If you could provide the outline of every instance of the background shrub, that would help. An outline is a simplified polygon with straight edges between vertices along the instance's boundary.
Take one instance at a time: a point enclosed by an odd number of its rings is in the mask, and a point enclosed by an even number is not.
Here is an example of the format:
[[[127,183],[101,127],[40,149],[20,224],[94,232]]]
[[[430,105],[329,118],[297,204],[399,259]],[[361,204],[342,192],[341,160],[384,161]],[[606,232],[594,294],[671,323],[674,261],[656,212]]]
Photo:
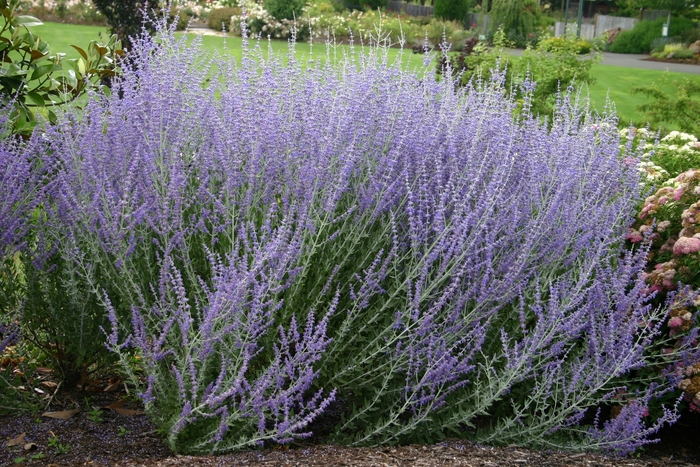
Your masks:
[[[691,134],[700,134],[700,123],[697,118],[700,111],[700,85],[688,79],[672,82],[677,91],[676,95],[670,95],[662,89],[667,81],[668,77],[664,76],[661,83],[652,83],[648,86],[631,89],[633,93],[638,93],[648,96],[651,100],[647,103],[638,105],[637,109],[644,112],[647,119],[653,124],[663,127],[663,124],[672,124],[684,131]]]
[[[552,115],[560,90],[579,83],[588,83],[592,81],[590,73],[591,67],[601,59],[597,52],[588,58],[579,57],[581,50],[587,48],[590,44],[572,37],[551,38],[540,42],[536,49],[527,49],[517,61],[509,62],[504,50],[505,40],[503,30],[498,30],[494,37],[495,47],[489,48],[475,38],[468,40],[460,53],[451,57],[443,57],[438,61],[437,74],[443,73],[448,63],[453,77],[463,86],[470,86],[474,80],[488,78],[497,67],[507,65],[501,73],[504,80],[506,89],[510,90],[511,96],[523,104],[525,95],[531,91],[532,98],[527,99],[527,111],[541,116]],[[520,87],[527,82],[537,83],[536,87]]]
[[[593,45],[590,41],[579,39],[574,39],[566,37],[549,37],[542,40],[538,45],[542,49],[549,52],[557,52],[565,50],[574,50],[579,54],[587,54],[591,52]],[[575,45],[570,42],[573,40],[575,41]]]
[[[469,4],[468,0],[435,0],[434,7],[434,17],[445,20],[463,22],[468,11]]]
[[[126,49],[130,49],[134,46],[131,41],[141,33],[141,28],[150,24],[144,17],[146,1],[140,0],[93,0],[94,5],[105,18],[110,27],[111,34],[116,35]]]
[[[241,14],[240,8],[234,7],[226,7],[222,8],[217,8],[210,11],[207,17],[207,24],[209,28],[220,31],[224,28],[227,32],[232,30],[231,20],[232,16]]]
[[[386,8],[388,4],[388,0],[362,0],[362,5],[363,9],[372,9],[370,10],[384,9]]]
[[[662,25],[667,21],[662,18],[654,21],[639,21],[632,30],[621,32],[610,46],[610,51],[616,53],[639,54],[649,53],[652,49],[652,42],[656,39],[661,37],[662,31]],[[680,35],[682,31],[694,28],[694,24],[691,20],[680,17],[676,17],[671,19],[671,24],[668,35],[672,37]]]
[[[692,50],[685,48],[681,49],[679,49],[673,52],[673,58],[678,59],[689,59],[694,58],[695,54]]]
[[[169,16],[171,22],[176,22],[175,26],[176,30],[181,31],[185,30],[189,26],[189,22],[193,18],[183,10],[176,7],[173,7],[170,12]]]
[[[696,28],[691,28],[681,31],[679,35],[683,43],[690,44],[700,40],[700,28],[694,27]]]
[[[524,47],[529,44],[536,44],[539,40],[539,26],[541,22],[541,12],[539,4],[536,0],[494,0],[490,14],[492,19],[490,24],[492,33],[500,28],[504,29],[507,39],[513,42],[519,47]]]
[[[280,21],[284,19],[291,20],[295,19],[302,20],[302,15],[305,5],[305,0],[264,0],[263,4],[265,9],[275,18]]]

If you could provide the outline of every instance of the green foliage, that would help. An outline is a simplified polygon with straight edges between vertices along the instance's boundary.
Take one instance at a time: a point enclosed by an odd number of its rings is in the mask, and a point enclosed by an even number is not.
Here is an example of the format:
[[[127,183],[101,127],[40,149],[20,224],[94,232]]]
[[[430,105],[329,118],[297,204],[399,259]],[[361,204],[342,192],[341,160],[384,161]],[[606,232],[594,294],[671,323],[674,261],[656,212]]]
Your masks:
[[[610,46],[610,51],[616,53],[641,54],[650,52],[653,48],[652,43],[655,39],[662,37],[662,28],[667,19],[661,18],[654,21],[642,21],[636,24],[632,30],[621,32]],[[694,28],[694,23],[688,19],[679,17],[671,19],[669,31],[669,36],[673,37],[680,35],[683,31]]]
[[[92,410],[86,413],[89,420],[95,423],[100,423],[104,421],[102,417],[102,413],[101,408],[97,407]]]
[[[514,63],[513,75],[515,84],[523,83],[526,77],[531,80],[537,82],[529,103],[532,112],[541,115],[552,115],[559,92],[564,90],[571,86],[594,82],[590,72],[592,66],[600,61],[601,57],[597,51],[587,58],[581,58],[580,53],[588,47],[590,51],[590,44],[572,37],[566,37],[558,41],[555,47],[545,42],[541,42],[536,49],[527,48],[519,60]]]
[[[290,20],[301,17],[305,4],[305,0],[265,0],[263,4],[265,9],[275,18],[279,20],[287,19]],[[384,1],[384,6],[386,5],[386,1]]]
[[[0,0],[0,9],[3,15],[0,21],[0,103],[4,105],[13,104],[13,113],[11,117],[13,133],[27,136],[32,132],[37,123],[34,109],[41,108],[46,110],[45,114],[49,121],[55,121],[55,114],[50,108],[74,101],[90,87],[98,84],[100,80],[115,75],[115,59],[122,54],[121,45],[114,35],[104,44],[92,41],[85,50],[77,46],[73,46],[82,56],[77,59],[65,59],[62,54],[52,54],[49,45],[31,32],[28,27],[42,24],[37,18],[17,14],[20,4],[20,0]]]
[[[678,91],[675,97],[663,90],[668,80],[668,75],[664,74],[660,83],[653,83],[649,86],[632,88],[633,93],[646,95],[653,100],[645,104],[638,105],[637,110],[643,112],[652,124],[663,126],[664,123],[677,125],[683,131],[694,134],[700,134],[700,122],[697,117],[700,113],[700,83],[686,78],[681,81],[673,81],[673,87]]]
[[[688,29],[680,32],[679,36],[682,42],[685,43],[690,44],[700,40],[700,28],[696,28]]]
[[[674,14],[687,13],[692,7],[693,2],[686,0],[617,0],[616,5],[618,9],[618,15],[625,16],[638,17],[640,10],[644,9],[657,10],[669,10]]]
[[[450,59],[450,67],[454,77],[460,76],[461,84],[464,85],[479,77],[486,80],[496,67],[505,68],[506,89],[515,94],[521,105],[527,105],[531,112],[541,115],[551,115],[559,91],[575,84],[592,83],[593,79],[590,73],[592,66],[600,61],[600,55],[597,51],[588,58],[581,58],[580,51],[588,45],[572,37],[541,41],[536,49],[528,48],[518,60],[507,61],[504,49],[510,45],[503,31],[499,29],[494,37],[495,47],[489,49],[482,43],[473,39],[467,42],[463,51]],[[531,95],[521,89],[520,84],[524,83],[526,78],[531,81],[535,81],[537,85]],[[438,64],[438,73],[442,72],[446,64],[444,59]]]
[[[143,26],[147,25],[143,13],[146,2],[143,0],[92,0],[96,7],[106,19],[110,27],[111,33],[116,35],[127,50],[132,48],[131,38],[138,36],[141,31]]]
[[[62,444],[58,442],[58,437],[54,435],[54,436],[48,438],[48,446],[53,447],[57,455],[64,454],[70,452],[70,445],[66,444]]]
[[[363,9],[368,10],[372,10],[385,9],[388,5],[388,0],[362,0],[362,5]]]
[[[219,0],[217,3],[223,7],[237,7],[239,3],[238,0]]]
[[[28,391],[21,389],[28,386],[35,387],[40,383],[35,373],[37,365],[38,350],[20,340],[17,344],[0,353],[0,415],[11,415],[21,412],[37,412],[40,402],[39,395],[33,391]]]
[[[209,14],[207,18],[207,24],[209,28],[219,31],[223,28],[227,31],[231,30],[231,16],[242,14],[240,8],[228,7],[221,8],[213,9]]]
[[[492,21],[491,24],[492,32],[502,27],[508,39],[520,47],[530,44],[538,43],[538,28],[541,21],[541,12],[539,4],[536,0],[494,0],[491,12]]]
[[[434,16],[443,20],[460,21],[460,22],[464,20],[468,9],[468,0],[435,0],[434,5]]]
[[[109,322],[98,303],[95,292],[81,277],[86,272],[63,260],[62,255],[58,253],[46,261],[41,267],[37,267],[35,259],[26,254],[22,256],[25,281],[25,299],[21,321],[25,339],[44,352],[50,359],[49,365],[57,369],[63,381],[72,387],[80,378],[88,373],[90,368],[101,367],[113,362],[116,358],[104,347],[104,335],[101,329],[107,329]],[[95,270],[99,275],[102,269],[98,261],[82,266]],[[37,222],[36,229],[44,232],[52,228]],[[60,252],[62,246],[56,245]]]
[[[691,50],[686,48],[682,48],[674,52],[673,58],[678,59],[690,59],[694,57],[695,53]]]
[[[181,31],[187,28],[192,17],[183,9],[178,8],[173,6],[169,13],[169,17],[171,22],[175,23],[176,30]]]
[[[562,51],[567,51],[574,50],[579,54],[587,54],[591,52],[593,46],[591,42],[583,39],[577,39],[563,36],[561,37],[551,37],[541,40],[537,47],[549,52],[553,52],[556,53]]]

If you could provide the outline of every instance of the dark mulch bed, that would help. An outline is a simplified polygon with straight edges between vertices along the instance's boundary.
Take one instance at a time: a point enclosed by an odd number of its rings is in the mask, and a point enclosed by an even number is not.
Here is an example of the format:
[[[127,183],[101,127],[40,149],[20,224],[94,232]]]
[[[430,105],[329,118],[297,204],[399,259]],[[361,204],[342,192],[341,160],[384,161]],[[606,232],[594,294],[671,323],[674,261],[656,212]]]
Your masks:
[[[72,466],[101,465],[137,467],[241,465],[252,466],[440,466],[503,467],[524,466],[561,467],[623,467],[700,466],[699,415],[689,413],[678,423],[660,433],[661,442],[647,447],[634,457],[616,458],[587,453],[571,453],[555,451],[536,451],[513,446],[497,448],[478,445],[460,440],[451,440],[435,445],[368,448],[352,448],[320,444],[297,444],[289,447],[245,452],[216,457],[212,456],[195,457],[174,455],[165,444],[153,425],[139,410],[139,404],[118,384],[112,386],[113,391],[104,391],[110,384],[109,378],[93,381],[82,389],[59,390],[53,395],[46,391],[45,412],[79,411],[69,417],[64,412],[65,420],[39,415],[22,414],[0,417],[0,466],[23,465]],[[116,410],[105,407],[121,400]]]
[[[650,57],[643,60],[650,61],[670,63],[684,64],[695,65],[700,65],[700,58],[696,57],[689,59],[665,59],[653,57]]]

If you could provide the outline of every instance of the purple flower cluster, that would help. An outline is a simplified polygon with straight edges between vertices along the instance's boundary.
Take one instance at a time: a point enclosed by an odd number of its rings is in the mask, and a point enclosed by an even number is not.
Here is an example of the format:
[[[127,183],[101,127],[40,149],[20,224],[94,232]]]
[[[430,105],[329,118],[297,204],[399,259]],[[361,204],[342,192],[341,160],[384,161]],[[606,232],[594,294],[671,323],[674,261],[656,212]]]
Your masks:
[[[27,245],[28,233],[35,209],[42,198],[42,172],[32,167],[32,156],[40,145],[38,139],[24,144],[9,135],[8,127],[11,108],[0,104],[0,194],[0,267],[0,354],[8,346],[16,342],[19,331],[15,323],[20,311],[22,279],[18,264],[17,252]]]
[[[33,147],[22,146],[17,139],[7,136],[0,138],[0,191],[2,195],[0,199],[0,255],[4,256],[11,253],[19,247],[22,242],[26,241],[26,232],[32,209],[36,206],[37,200],[41,198],[35,193],[39,186],[36,171],[31,170],[31,156]],[[7,117],[10,113],[10,109],[0,105],[0,135],[4,134],[7,123]]]
[[[665,311],[651,308],[643,283],[644,254],[622,254],[623,239],[639,194],[639,172],[621,159],[613,117],[594,118],[571,95],[561,94],[552,122],[525,113],[515,118],[516,103],[504,97],[503,74],[458,90],[428,73],[422,77],[387,63],[380,47],[304,68],[290,56],[264,58],[256,46],[244,48],[241,64],[206,58],[200,47],[163,32],[156,39],[140,38],[110,96],[94,95],[81,112],[68,112],[44,134],[51,147],[41,162],[52,176],[44,203],[47,218],[40,228],[55,237],[62,261],[108,313],[112,328],[104,330],[108,347],[121,357],[136,383],[139,379],[129,353],[138,352],[148,378],[141,398],[175,450],[194,452],[220,452],[310,435],[309,427],[335,399],[348,406],[331,437],[343,443],[368,444],[411,441],[416,436],[439,438],[446,429],[458,433],[484,413],[493,415],[493,428],[473,435],[477,440],[555,445],[560,434],[572,434],[582,446],[616,450],[638,445],[659,425],[645,428],[640,408],[668,389],[664,377],[618,418],[589,430],[578,427],[586,411],[599,406],[647,365],[646,349],[652,344]]]

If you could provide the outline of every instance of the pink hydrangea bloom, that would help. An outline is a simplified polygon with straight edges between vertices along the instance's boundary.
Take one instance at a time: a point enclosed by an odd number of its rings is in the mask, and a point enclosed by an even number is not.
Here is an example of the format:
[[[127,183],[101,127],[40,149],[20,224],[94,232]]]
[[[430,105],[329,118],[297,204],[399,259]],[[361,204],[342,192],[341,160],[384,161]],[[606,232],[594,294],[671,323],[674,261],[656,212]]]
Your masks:
[[[683,188],[677,188],[674,192],[673,196],[676,201],[680,199],[683,193]]]
[[[674,245],[673,250],[674,255],[680,255],[694,253],[700,250],[700,239],[692,237],[680,237]]]
[[[674,317],[670,319],[668,323],[668,326],[672,328],[676,328],[682,326],[683,324],[683,320],[679,317]]]
[[[634,243],[641,242],[643,239],[641,233],[635,230],[632,230],[627,236],[626,238],[632,242]]]

